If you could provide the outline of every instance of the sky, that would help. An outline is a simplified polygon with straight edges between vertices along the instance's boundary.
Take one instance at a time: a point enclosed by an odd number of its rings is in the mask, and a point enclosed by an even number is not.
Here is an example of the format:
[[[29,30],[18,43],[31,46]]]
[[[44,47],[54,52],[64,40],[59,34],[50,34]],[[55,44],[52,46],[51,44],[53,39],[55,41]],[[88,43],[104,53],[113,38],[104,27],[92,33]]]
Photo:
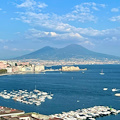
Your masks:
[[[61,48],[71,44],[78,44],[88,49],[96,52],[108,54],[118,56],[120,56],[120,0],[63,0],[0,0],[0,59],[12,58],[33,52],[34,51],[40,49],[45,46],[49,46],[57,48]]]

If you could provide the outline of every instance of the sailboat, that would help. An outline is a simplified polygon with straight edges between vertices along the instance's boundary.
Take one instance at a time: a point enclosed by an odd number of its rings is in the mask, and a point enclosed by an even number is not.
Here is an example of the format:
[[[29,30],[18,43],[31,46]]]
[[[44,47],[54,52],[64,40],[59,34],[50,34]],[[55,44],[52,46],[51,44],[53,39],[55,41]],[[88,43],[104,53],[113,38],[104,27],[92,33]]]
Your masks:
[[[104,75],[103,68],[99,74],[101,75]]]

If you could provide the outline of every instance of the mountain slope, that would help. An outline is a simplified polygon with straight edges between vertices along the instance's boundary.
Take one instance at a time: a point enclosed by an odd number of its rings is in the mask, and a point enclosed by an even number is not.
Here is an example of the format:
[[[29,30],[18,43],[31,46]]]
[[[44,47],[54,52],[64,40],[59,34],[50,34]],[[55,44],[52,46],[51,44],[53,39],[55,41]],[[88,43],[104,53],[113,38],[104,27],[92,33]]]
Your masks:
[[[69,45],[63,48],[57,49],[58,48],[53,48],[48,46],[38,50],[29,54],[19,57],[15,58],[18,59],[34,59],[49,60],[56,60],[71,59],[73,58],[78,59],[82,59],[80,58],[87,59],[94,58],[98,59],[102,59],[106,58],[111,59],[117,59],[120,57],[116,57],[111,55],[101,54],[103,53],[97,53],[89,50],[85,48],[80,45],[72,44],[73,45]]]
[[[45,59],[49,58],[50,54],[51,56],[54,55],[57,49],[56,48],[52,48],[52,47],[47,46],[43,48],[29,54],[18,57],[16,58],[19,59],[37,59],[38,58],[47,60]]]

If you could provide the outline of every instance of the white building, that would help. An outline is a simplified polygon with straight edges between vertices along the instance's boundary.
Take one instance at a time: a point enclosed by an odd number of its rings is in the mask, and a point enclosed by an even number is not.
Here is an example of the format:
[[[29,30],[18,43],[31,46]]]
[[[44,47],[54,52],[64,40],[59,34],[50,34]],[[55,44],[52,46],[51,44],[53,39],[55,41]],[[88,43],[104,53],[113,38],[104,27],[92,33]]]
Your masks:
[[[7,73],[12,73],[12,67],[7,67],[6,70],[7,68]]]
[[[40,72],[45,70],[45,67],[42,65],[36,65],[35,68],[35,72]]]

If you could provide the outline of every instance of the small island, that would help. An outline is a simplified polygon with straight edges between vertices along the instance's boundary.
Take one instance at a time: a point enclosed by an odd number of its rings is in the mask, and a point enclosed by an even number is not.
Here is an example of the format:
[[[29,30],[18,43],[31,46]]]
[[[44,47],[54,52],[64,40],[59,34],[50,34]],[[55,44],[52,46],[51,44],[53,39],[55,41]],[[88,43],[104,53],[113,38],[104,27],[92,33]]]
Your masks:
[[[81,69],[77,66],[62,66],[61,71],[81,71],[79,70],[83,71],[88,69],[87,68]]]

